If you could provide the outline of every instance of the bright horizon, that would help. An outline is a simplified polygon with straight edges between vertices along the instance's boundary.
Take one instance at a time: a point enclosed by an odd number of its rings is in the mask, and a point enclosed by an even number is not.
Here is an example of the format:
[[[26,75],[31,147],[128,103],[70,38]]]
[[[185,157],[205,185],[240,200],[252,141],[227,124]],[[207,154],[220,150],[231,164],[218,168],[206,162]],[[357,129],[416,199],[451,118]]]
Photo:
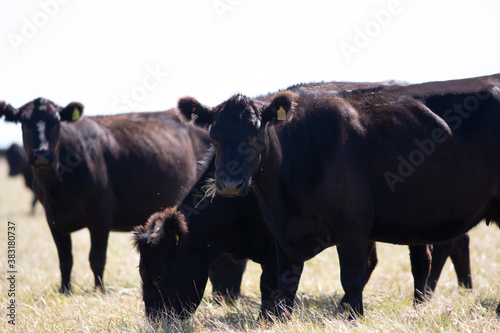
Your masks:
[[[413,83],[488,75],[500,72],[500,45],[498,41],[500,2],[494,0],[470,2],[445,0],[440,2],[403,0],[369,1],[318,1],[298,2],[252,0],[140,1],[109,1],[91,4],[75,0],[48,0],[13,2],[2,0],[0,15],[1,38],[0,43],[0,99],[18,107],[38,97],[47,98],[62,106],[72,101],[80,101],[85,105],[84,115],[111,114],[132,111],[157,111],[174,107],[179,96],[191,95],[207,105],[215,105],[237,92],[252,96],[279,90],[296,83],[323,81],[368,81],[399,80]],[[8,124],[0,119],[0,148],[22,141],[20,125]]]

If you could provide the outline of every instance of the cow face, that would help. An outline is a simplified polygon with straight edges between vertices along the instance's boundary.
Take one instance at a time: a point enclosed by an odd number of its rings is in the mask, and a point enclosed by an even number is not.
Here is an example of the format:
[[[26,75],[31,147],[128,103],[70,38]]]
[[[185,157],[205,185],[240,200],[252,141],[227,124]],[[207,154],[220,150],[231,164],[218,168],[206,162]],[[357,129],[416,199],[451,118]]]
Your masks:
[[[38,98],[26,104],[17,110],[9,105],[2,107],[0,104],[0,116],[3,115],[6,121],[15,122],[21,122],[23,135],[23,144],[31,166],[38,168],[48,167],[57,162],[59,146],[60,125],[61,121],[74,122],[81,118],[83,111],[83,106],[79,103],[74,102],[63,108],[46,99]]]
[[[186,250],[187,235],[187,227],[183,214],[172,208],[152,215],[144,227],[139,225],[134,231],[134,239],[136,247],[140,255],[139,269],[142,282],[146,316],[157,320],[163,315],[186,320],[196,309],[201,302],[208,277],[208,270],[209,264],[203,260],[196,254]]]
[[[269,103],[253,100],[238,94],[217,106],[212,108],[203,105],[193,98],[189,97],[181,98],[178,103],[178,107],[182,116],[188,120],[194,118],[194,124],[206,128],[210,127],[210,132],[216,153],[215,170],[217,192],[221,195],[226,196],[247,195],[251,184],[252,177],[265,157],[263,153],[268,145],[268,136],[266,132],[269,126],[278,126],[291,120],[292,114],[293,95],[287,91],[275,95]]]

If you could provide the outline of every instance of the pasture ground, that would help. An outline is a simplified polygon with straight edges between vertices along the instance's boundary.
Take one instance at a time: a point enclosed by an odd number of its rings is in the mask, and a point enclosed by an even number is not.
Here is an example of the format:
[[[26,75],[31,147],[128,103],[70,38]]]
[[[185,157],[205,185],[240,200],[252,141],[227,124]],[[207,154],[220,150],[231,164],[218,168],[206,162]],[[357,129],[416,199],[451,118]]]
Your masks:
[[[298,294],[297,305],[291,323],[262,324],[254,320],[258,311],[260,294],[258,286],[261,267],[251,262],[247,267],[242,288],[244,297],[234,305],[216,305],[209,292],[194,317],[187,322],[161,325],[148,323],[145,319],[138,270],[138,256],[132,246],[130,233],[112,233],[110,237],[105,274],[106,294],[93,291],[93,277],[88,261],[90,244],[88,230],[82,230],[72,235],[74,263],[72,276],[73,294],[69,296],[60,295],[57,291],[60,279],[56,249],[46,222],[42,207],[38,204],[35,215],[29,215],[31,193],[25,187],[21,178],[7,178],[7,162],[0,158],[0,267],[1,271],[0,294],[0,331],[35,332],[179,332],[377,332],[489,332],[500,331],[500,321],[494,313],[500,298],[499,288],[500,282],[500,231],[494,226],[480,225],[471,232],[472,269],[474,290],[469,293],[458,288],[454,271],[449,261],[445,266],[435,294],[429,302],[416,308],[412,306],[413,281],[411,277],[407,246],[378,244],[379,263],[364,291],[365,318],[353,323],[347,322],[337,311],[337,305],[343,295],[340,283],[338,260],[335,248],[329,249],[306,263]],[[15,297],[9,296],[10,283],[7,264],[8,238],[8,221],[15,223],[16,261]],[[8,324],[8,303],[15,298],[15,325]]]

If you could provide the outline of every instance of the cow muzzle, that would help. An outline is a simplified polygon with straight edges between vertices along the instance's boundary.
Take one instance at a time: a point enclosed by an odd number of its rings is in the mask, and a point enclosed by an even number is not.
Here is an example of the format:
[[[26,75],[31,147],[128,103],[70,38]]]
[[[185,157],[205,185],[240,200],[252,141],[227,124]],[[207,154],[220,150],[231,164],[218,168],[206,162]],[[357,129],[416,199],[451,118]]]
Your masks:
[[[216,183],[217,189],[218,194],[222,196],[228,197],[239,196],[245,196],[248,192],[248,187],[243,179],[238,179],[236,180],[227,178],[220,176]]]
[[[47,150],[36,150],[32,152],[31,157],[30,164],[36,167],[40,167],[49,166],[51,163],[50,152]]]

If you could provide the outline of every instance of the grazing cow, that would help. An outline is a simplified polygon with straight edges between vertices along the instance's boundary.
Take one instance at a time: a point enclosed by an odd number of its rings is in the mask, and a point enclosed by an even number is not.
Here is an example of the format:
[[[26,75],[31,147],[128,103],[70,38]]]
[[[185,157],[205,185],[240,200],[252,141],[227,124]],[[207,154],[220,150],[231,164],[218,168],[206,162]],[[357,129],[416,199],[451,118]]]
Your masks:
[[[203,173],[195,185],[179,206],[183,213],[173,207],[152,215],[145,226],[136,226],[134,233],[135,244],[140,256],[139,271],[141,275],[146,316],[157,318],[163,310],[186,319],[197,307],[203,296],[209,272],[209,267],[214,259],[223,253],[231,253],[236,260],[249,258],[261,264],[263,271],[260,284],[263,304],[270,298],[269,293],[276,289],[275,276],[275,267],[274,242],[261,216],[257,199],[254,195],[232,199],[220,197],[210,198],[203,198],[205,179],[214,173],[213,155],[202,164]]]
[[[183,188],[190,188],[197,178],[197,162],[205,156],[210,141],[206,131],[182,124],[174,110],[162,112],[134,113],[109,116],[82,117],[83,104],[73,102],[65,107],[61,107],[46,99],[38,98],[17,109],[0,102],[0,116],[4,116],[7,121],[22,123],[23,142],[35,179],[37,196],[44,207],[47,220],[58,251],[62,281],[61,292],[69,291],[72,265],[71,242],[70,233],[83,228],[89,228],[91,243],[89,259],[95,280],[95,286],[103,290],[102,282],[109,231],[131,231],[138,221],[145,221],[153,212],[176,204]]]
[[[341,302],[351,314],[363,315],[362,294],[366,273],[367,240],[404,244],[420,245],[452,239],[466,232],[483,220],[499,222],[500,218],[500,179],[496,177],[500,166],[500,133],[495,126],[500,120],[500,74],[485,77],[387,88],[375,92],[357,91],[337,93],[320,90],[276,93],[267,103],[238,94],[214,108],[203,105],[192,97],[179,99],[178,108],[187,119],[195,118],[193,123],[209,129],[216,152],[216,186],[219,194],[231,197],[246,195],[251,187],[255,189],[264,218],[278,245],[276,249],[279,275],[277,290],[277,307],[268,310],[273,314],[284,316],[291,312],[304,261],[314,256],[326,247],[337,245],[341,271],[341,281],[345,294]]]
[[[5,154],[9,165],[9,176],[13,177],[17,175],[22,174],[24,178],[26,187],[27,187],[34,193],[31,208],[31,213],[34,214],[35,207],[37,200],[36,194],[33,189],[33,181],[34,177],[30,166],[28,162],[28,158],[24,149],[20,146],[16,144],[12,144],[7,150]]]
[[[163,311],[185,319],[193,313],[200,303],[204,293],[208,275],[214,284],[214,274],[221,276],[221,268],[213,273],[213,259],[224,252],[230,253],[238,259],[249,258],[261,264],[263,270],[260,285],[262,306],[259,317],[273,304],[274,298],[272,294],[276,289],[276,268],[274,240],[261,215],[257,199],[253,193],[246,196],[232,199],[217,196],[210,200],[204,199],[203,193],[206,186],[206,180],[214,176],[215,167],[214,158],[209,156],[202,166],[205,170],[191,191],[180,204],[183,214],[172,208],[152,215],[146,225],[135,227],[134,234],[135,245],[140,255],[139,271],[141,275],[146,316],[157,319]],[[424,258],[417,256],[418,252],[412,251],[411,260],[416,289],[420,280],[424,280],[422,288],[414,291],[417,302],[421,300],[430,267],[425,270],[414,267],[424,267],[428,260],[429,252],[425,252]],[[368,242],[367,269],[367,282],[378,261],[376,251],[375,242]],[[239,290],[241,276],[233,273],[234,279],[233,286]],[[435,269],[433,264],[433,271],[437,272],[436,283],[443,265]],[[444,257],[443,264],[447,257],[447,253],[437,251]]]

